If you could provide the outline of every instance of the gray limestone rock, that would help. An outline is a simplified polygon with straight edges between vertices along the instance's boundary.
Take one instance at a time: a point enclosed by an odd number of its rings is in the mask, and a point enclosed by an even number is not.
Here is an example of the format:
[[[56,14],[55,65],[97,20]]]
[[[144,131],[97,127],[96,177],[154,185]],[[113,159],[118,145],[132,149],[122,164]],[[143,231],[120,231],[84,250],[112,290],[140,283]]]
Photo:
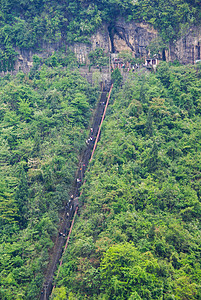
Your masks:
[[[68,45],[64,45],[60,42],[52,44],[43,44],[41,52],[35,53],[31,50],[14,49],[19,53],[19,55],[15,64],[15,69],[14,74],[21,70],[26,73],[30,70],[33,65],[33,55],[36,54],[40,57],[45,58],[49,56],[63,46],[70,48],[75,54],[78,60],[82,64],[89,64],[88,57],[89,52],[94,50],[97,48],[103,48],[107,52],[120,52],[124,50],[130,51],[134,57],[139,57],[143,58],[150,54],[148,48],[151,41],[153,41],[158,35],[157,31],[150,25],[145,23],[127,22],[122,17],[116,20],[115,25],[111,27],[109,24],[103,24],[91,37],[89,43],[75,43]],[[177,60],[183,64],[194,63],[201,58],[201,28],[194,26],[186,31],[177,41],[172,41],[169,45],[168,49],[164,50],[164,55],[167,61],[172,61]]]

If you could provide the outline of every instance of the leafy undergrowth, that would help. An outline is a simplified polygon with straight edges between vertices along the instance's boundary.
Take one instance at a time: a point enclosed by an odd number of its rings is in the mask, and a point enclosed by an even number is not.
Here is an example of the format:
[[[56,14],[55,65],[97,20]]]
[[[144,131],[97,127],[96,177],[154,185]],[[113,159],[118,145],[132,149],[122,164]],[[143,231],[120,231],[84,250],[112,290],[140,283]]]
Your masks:
[[[78,71],[60,66],[53,68],[43,65],[40,71],[35,69],[28,75],[19,72],[16,77],[6,76],[0,80],[0,114],[1,118],[0,127],[0,160],[1,164],[0,171],[0,274],[0,299],[33,299],[39,294],[43,279],[43,274],[48,262],[48,251],[53,245],[52,239],[56,236],[59,219],[58,212],[68,197],[77,166],[80,153],[83,148],[91,113],[90,108],[93,108],[98,92],[93,88],[80,76]]]
[[[121,299],[181,299],[201,299],[200,285],[201,281],[200,266],[201,205],[200,201],[201,157],[201,121],[200,117],[201,109],[201,70],[199,66],[170,66],[162,63],[155,74],[142,74],[132,75],[122,88],[116,88],[107,115],[93,162],[86,177],[86,182],[81,200],[80,216],[77,220],[55,291],[54,299]]]

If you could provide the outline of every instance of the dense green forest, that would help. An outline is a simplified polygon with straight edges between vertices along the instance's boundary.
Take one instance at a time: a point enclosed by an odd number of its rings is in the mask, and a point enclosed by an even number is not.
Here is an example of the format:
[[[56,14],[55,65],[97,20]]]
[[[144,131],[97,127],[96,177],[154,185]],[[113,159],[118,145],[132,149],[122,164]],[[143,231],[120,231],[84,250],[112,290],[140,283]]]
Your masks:
[[[201,8],[199,0],[169,0],[165,1],[157,0],[129,0],[125,1],[121,0],[100,0],[96,1],[70,0],[66,1],[60,0],[36,0],[32,1],[24,0],[1,0],[0,11],[0,71],[12,70],[13,68],[17,53],[13,48],[40,50],[43,44],[61,42],[65,43],[80,42],[89,42],[89,37],[101,24],[106,22],[110,27],[114,26],[116,18],[122,16],[127,20],[134,20],[138,22],[146,21],[153,25],[160,33],[164,43],[177,38],[181,33],[185,32],[186,28],[194,24],[199,25],[201,18]]]
[[[180,300],[201,299],[201,197],[200,181],[201,177],[201,65],[193,66],[178,66],[161,63],[156,73],[139,72],[131,75],[125,84],[121,86],[121,75],[117,69],[114,74],[115,85],[112,98],[101,135],[101,139],[86,177],[86,181],[81,199],[80,215],[74,227],[68,250],[65,255],[53,299],[105,299],[127,299],[131,300],[148,299]]]
[[[80,202],[80,207],[70,243],[53,297],[55,300],[74,299],[127,299],[131,300],[148,299],[180,300],[201,299],[201,241],[201,198],[200,182],[201,176],[201,118],[201,65],[185,66],[161,63],[155,74],[144,70],[131,74],[124,84],[119,69],[113,72],[114,89],[95,156],[86,175],[86,182]],[[97,87],[93,87],[80,75],[74,55],[66,50],[66,45],[75,42],[89,43],[90,36],[104,23],[113,31],[117,17],[124,17],[126,21],[149,22],[159,31],[160,36],[158,42],[162,48],[185,32],[189,26],[200,24],[201,18],[200,0],[87,0],[0,0],[0,72],[13,71],[19,50],[41,51],[49,44],[57,44],[60,51],[45,59],[33,55],[33,69],[27,74],[20,72],[15,76],[8,74],[0,78],[0,266],[0,299],[5,300],[37,299],[40,293],[44,275],[61,219],[59,218],[64,202],[68,199],[81,152],[84,148],[93,111],[100,92]],[[89,53],[90,65],[107,65],[109,59],[102,48]]]
[[[16,77],[8,75],[0,79],[0,145],[0,234],[0,299],[34,299],[39,295],[43,280],[44,272],[49,258],[48,251],[53,245],[52,239],[58,234],[59,212],[69,195],[70,189],[75,175],[81,150],[85,145],[85,138],[88,133],[88,129],[91,112],[97,98],[97,90],[89,85],[79,74],[73,66],[63,67],[69,59],[67,57],[59,62],[54,55],[48,59],[41,69],[37,71],[37,62],[29,75],[19,72]],[[51,68],[52,64],[57,66]]]

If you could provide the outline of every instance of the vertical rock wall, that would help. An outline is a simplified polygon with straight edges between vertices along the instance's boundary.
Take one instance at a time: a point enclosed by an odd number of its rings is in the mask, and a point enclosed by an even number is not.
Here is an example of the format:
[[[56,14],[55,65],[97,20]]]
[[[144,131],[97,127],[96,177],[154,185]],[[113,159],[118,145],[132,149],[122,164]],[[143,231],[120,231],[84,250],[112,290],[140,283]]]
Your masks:
[[[168,61],[172,61],[177,60],[182,63],[184,64],[188,64],[189,63],[194,64],[196,61],[201,59],[201,28],[197,27],[192,27],[178,40],[174,42],[171,42],[169,46],[168,57]]]
[[[89,43],[74,43],[70,45],[64,45],[70,48],[75,54],[78,60],[82,64],[89,64],[88,57],[89,52],[94,50],[97,48],[103,48],[107,52],[120,52],[124,50],[130,51],[133,55],[133,57],[145,57],[149,54],[148,47],[150,42],[154,40],[158,35],[157,31],[153,29],[153,27],[145,23],[127,22],[122,18],[118,18],[114,25],[108,24],[103,24],[91,37]],[[172,61],[177,60],[184,64],[194,63],[201,58],[201,28],[197,27],[192,27],[178,40],[170,43],[168,49],[164,51],[164,55],[167,61]],[[31,50],[25,50],[15,49],[19,54],[18,58],[15,65],[15,71],[12,73],[16,73],[20,70],[27,73],[33,65],[33,58],[34,52]],[[44,59],[49,56],[54,52],[61,48],[62,44],[60,41],[60,43],[50,44],[46,44],[41,47],[45,50],[34,54],[36,54]]]
[[[77,58],[80,63],[89,63],[88,59],[88,55],[89,53],[97,48],[103,48],[107,53],[111,51],[111,43],[108,30],[107,24],[105,24],[97,30],[91,37],[89,43],[75,43],[69,46],[69,47],[75,54]]]
[[[115,51],[119,52],[123,50],[128,50],[132,52],[134,57],[144,57],[148,55],[148,46],[152,40],[156,38],[157,36],[157,31],[153,29],[153,27],[148,24],[142,23],[137,23],[133,21],[131,22],[127,22],[122,18],[121,18],[117,20],[114,32],[113,40]]]

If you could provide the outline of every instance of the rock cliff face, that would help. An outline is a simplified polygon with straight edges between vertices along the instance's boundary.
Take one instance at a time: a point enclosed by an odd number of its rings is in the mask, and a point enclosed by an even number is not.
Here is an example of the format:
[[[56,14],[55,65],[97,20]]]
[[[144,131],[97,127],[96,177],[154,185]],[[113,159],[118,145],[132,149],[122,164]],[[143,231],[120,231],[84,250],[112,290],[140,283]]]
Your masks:
[[[69,47],[75,54],[77,58],[80,63],[88,63],[88,55],[89,53],[97,48],[102,48],[106,51],[104,52],[110,52],[111,50],[111,41],[109,35],[108,27],[107,24],[105,24],[100,28],[92,35],[90,39],[90,43],[86,44],[82,43],[74,43],[73,45],[69,45]]]
[[[88,56],[89,52],[94,50],[99,47],[105,49],[105,52],[120,52],[123,50],[128,50],[132,53],[134,57],[144,57],[149,54],[148,47],[151,41],[157,37],[158,33],[149,24],[132,22],[125,22],[124,18],[119,18],[113,25],[109,24],[105,24],[92,35],[88,44],[80,43],[75,43],[72,45],[65,45],[68,47],[74,52],[77,58],[80,63],[88,63]],[[164,50],[163,58],[169,61],[177,60],[184,64],[193,63],[201,58],[201,53],[200,49],[201,41],[201,28],[193,27],[186,32],[179,40],[170,43],[168,49]],[[33,51],[28,51],[18,50],[19,56],[15,66],[15,72],[18,72],[20,69],[25,72],[28,72],[33,64]],[[58,43],[59,44],[45,45],[44,46],[45,51],[40,53],[34,53],[44,58],[47,57],[60,48],[62,44]]]
[[[167,59],[168,61],[172,61],[177,60],[184,64],[188,64],[189,63],[194,64],[196,61],[201,59],[201,28],[197,27],[192,27],[178,40],[169,44],[169,48],[167,52]]]
[[[157,37],[157,31],[152,28],[149,24],[141,23],[135,23],[134,21],[126,23],[124,19],[118,19],[115,26],[113,30],[112,39],[113,37],[113,52],[119,52],[123,50],[128,50],[132,52],[134,57],[144,57],[148,55],[148,51],[147,47],[150,43],[151,41]]]
[[[15,70],[12,72],[15,74],[19,71],[21,70],[26,73],[30,71],[30,70],[33,65],[33,55],[35,54],[42,58],[46,58],[51,55],[54,51],[56,51],[60,49],[62,45],[61,43],[57,43],[53,44],[44,44],[42,48],[45,50],[37,53],[31,49],[29,50],[24,50],[16,48],[15,51],[19,53],[19,55],[15,64]]]
[[[94,50],[98,47],[105,49],[105,52],[120,52],[126,50],[132,52],[134,57],[143,57],[148,55],[148,51],[147,47],[152,40],[157,37],[157,32],[151,26],[147,24],[139,23],[132,22],[126,23],[124,19],[118,19],[114,27],[106,24],[101,28],[94,34],[92,36],[90,40],[90,44],[86,44],[76,43],[70,46],[71,50],[76,54],[78,60],[82,63],[87,62],[87,57],[90,51]]]
[[[107,24],[105,24],[100,28],[92,35],[88,44],[84,43],[75,43],[71,45],[67,45],[75,54],[77,58],[80,63],[88,63],[88,56],[89,52],[94,50],[99,47],[99,48],[103,48],[106,52],[120,52],[123,50],[128,50],[132,52],[134,57],[145,57],[148,53],[147,47],[153,38],[154,39],[157,35],[157,33],[150,25],[146,24],[132,22],[126,23],[123,19],[119,19],[113,27]],[[19,56],[15,66],[15,72],[21,70],[25,72],[29,71],[33,64],[33,60],[32,58],[34,54],[31,50],[23,50],[15,49],[19,52]],[[39,56],[44,58],[50,56],[54,51],[58,50],[61,45],[59,44],[48,45],[44,45],[45,51],[40,53],[35,53]]]

